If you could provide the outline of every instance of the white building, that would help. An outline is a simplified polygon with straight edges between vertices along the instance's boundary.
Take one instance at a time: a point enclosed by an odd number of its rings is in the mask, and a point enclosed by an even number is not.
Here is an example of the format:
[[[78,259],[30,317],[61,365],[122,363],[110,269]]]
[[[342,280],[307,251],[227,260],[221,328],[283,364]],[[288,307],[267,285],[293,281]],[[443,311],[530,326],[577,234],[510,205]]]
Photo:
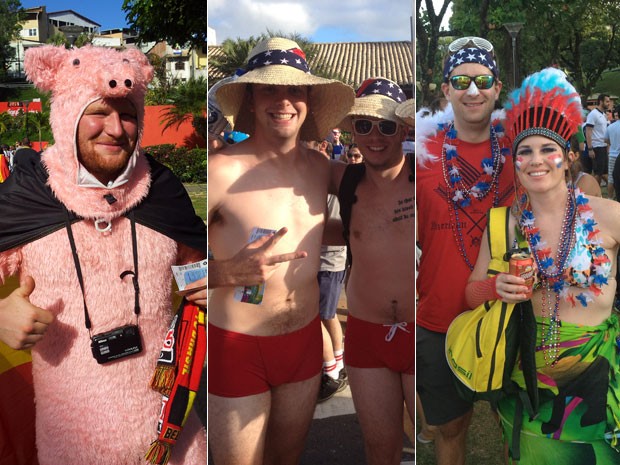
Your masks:
[[[25,9],[25,20],[21,23],[22,29],[18,38],[11,42],[11,46],[16,50],[15,59],[9,68],[9,76],[16,78],[24,78],[23,62],[24,52],[28,48],[44,44],[57,33],[63,33],[68,37],[67,27],[81,28],[84,33],[94,36],[91,42],[95,45],[116,48],[132,45],[138,46],[144,53],[154,53],[159,56],[166,59],[168,70],[171,76],[185,82],[192,77],[207,76],[207,69],[206,46],[202,49],[172,48],[164,42],[139,44],[135,33],[127,28],[122,28],[100,31],[101,25],[92,20],[81,15],[72,10],[65,10],[48,13],[45,6],[31,8]],[[212,34],[215,41],[215,31],[209,28],[209,38]],[[78,33],[73,33],[74,40]]]
[[[99,34],[100,24],[97,23],[71,10],[65,10],[54,12],[47,12],[45,6],[30,8],[24,10],[25,18],[21,24],[22,28],[19,37],[10,44],[15,50],[15,60],[9,68],[8,72],[12,77],[19,78],[24,78],[23,65],[23,61],[24,51],[30,47],[37,46],[44,44],[57,33],[66,33],[61,30],[68,26],[80,27],[84,33],[93,34]]]
[[[186,81],[192,78],[207,77],[207,65],[206,46],[204,49],[191,49],[176,47],[172,47],[165,42],[159,42],[144,53],[152,53],[166,60],[166,68],[170,76],[181,81]]]

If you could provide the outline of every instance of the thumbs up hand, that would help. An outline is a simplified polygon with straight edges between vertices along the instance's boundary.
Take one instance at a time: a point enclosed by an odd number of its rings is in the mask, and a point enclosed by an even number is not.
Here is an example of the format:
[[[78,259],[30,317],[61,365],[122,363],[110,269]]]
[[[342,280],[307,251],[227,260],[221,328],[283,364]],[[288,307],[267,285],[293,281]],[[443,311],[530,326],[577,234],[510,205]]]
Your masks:
[[[34,346],[37,342],[41,340],[47,329],[54,319],[53,314],[49,311],[35,306],[30,303],[30,297],[35,287],[35,283],[32,277],[26,276],[21,282],[19,288],[15,290],[6,298],[0,301],[0,339],[10,347],[17,350],[28,349]]]

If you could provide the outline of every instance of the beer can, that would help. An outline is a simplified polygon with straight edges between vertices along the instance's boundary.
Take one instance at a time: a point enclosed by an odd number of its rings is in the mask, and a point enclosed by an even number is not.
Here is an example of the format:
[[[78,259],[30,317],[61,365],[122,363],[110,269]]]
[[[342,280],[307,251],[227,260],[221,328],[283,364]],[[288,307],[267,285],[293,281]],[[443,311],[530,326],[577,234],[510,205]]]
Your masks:
[[[531,298],[534,281],[534,262],[533,257],[528,253],[524,252],[520,252],[512,255],[509,261],[509,274],[520,277],[525,280],[525,284],[530,289],[526,293],[527,299]]]

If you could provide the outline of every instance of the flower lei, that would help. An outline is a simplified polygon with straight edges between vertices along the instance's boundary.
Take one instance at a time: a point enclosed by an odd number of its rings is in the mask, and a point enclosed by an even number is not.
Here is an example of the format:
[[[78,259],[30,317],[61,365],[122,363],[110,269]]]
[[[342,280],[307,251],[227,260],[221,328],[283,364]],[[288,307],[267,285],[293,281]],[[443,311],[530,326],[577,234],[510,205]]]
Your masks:
[[[448,124],[439,123],[439,130],[445,130],[441,161],[443,177],[448,190],[447,198],[450,215],[450,223],[454,225],[453,232],[459,252],[469,269],[473,270],[474,266],[466,253],[459,215],[459,208],[464,209],[471,204],[472,198],[482,201],[492,190],[494,194],[492,206],[497,207],[499,198],[499,176],[506,159],[506,155],[510,153],[510,148],[500,147],[499,136],[503,137],[504,129],[500,123],[490,125],[491,157],[483,159],[481,163],[482,172],[472,186],[468,187],[465,183],[458,164],[458,155],[456,142],[457,138],[457,132],[452,122]]]
[[[602,292],[602,286],[608,283],[606,274],[611,266],[610,260],[597,237],[600,230],[596,228],[597,223],[593,219],[592,209],[583,193],[577,189],[569,188],[567,202],[556,257],[551,257],[551,250],[542,239],[539,228],[535,227],[535,217],[529,206],[525,195],[518,200],[522,212],[519,222],[520,228],[528,243],[538,268],[539,281],[543,289],[542,304],[543,319],[549,318],[547,332],[542,336],[540,349],[544,350],[547,364],[554,364],[559,353],[559,336],[561,323],[558,315],[560,298],[567,300],[575,308],[577,300],[584,307]],[[570,291],[571,287],[567,270],[576,237],[586,235],[586,241],[593,246],[589,248],[592,257],[591,261],[594,267],[591,274],[587,279],[589,287],[576,295]],[[554,295],[552,304],[550,296],[552,291]]]

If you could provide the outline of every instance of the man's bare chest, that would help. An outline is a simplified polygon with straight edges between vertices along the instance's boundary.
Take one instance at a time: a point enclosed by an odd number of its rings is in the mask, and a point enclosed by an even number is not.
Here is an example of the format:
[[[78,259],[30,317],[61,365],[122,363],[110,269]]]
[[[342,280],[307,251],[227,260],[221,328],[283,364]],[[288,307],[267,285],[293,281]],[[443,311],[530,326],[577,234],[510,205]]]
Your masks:
[[[362,239],[366,241],[387,241],[399,239],[412,235],[414,222],[414,200],[413,183],[408,186],[378,196],[375,192],[360,189],[356,192],[357,200],[353,205],[351,220],[351,239]]]

